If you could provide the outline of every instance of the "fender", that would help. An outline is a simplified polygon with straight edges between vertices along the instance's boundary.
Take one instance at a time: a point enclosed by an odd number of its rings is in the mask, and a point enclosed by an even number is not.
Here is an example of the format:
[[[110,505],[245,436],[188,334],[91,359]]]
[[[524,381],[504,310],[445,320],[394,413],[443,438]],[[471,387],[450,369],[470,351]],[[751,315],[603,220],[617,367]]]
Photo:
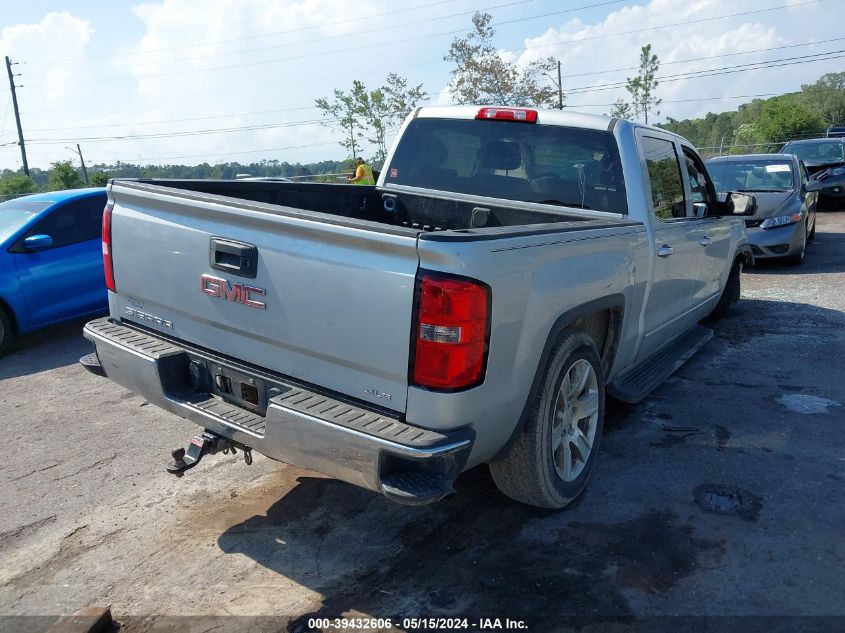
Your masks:
[[[561,332],[581,318],[605,310],[613,310],[617,312],[620,322],[624,320],[625,298],[623,294],[619,293],[596,299],[571,309],[560,315],[552,326],[545,342],[535,374],[519,420],[507,442],[489,462],[494,462],[503,458],[522,431],[527,420],[531,404],[540,391],[543,377],[554,344]],[[611,348],[607,350],[607,358],[603,359],[608,368],[612,367],[619,338],[611,342]]]

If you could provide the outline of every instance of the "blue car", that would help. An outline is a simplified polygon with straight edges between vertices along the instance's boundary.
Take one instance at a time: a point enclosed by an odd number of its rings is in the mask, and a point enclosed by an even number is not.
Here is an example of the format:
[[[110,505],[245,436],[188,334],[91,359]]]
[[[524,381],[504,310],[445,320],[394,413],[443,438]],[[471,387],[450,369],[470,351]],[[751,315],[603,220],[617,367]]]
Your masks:
[[[107,200],[105,188],[91,188],[31,195],[0,203],[0,354],[13,336],[68,320],[95,314],[107,310],[107,293],[105,285],[101,241],[102,213]]]

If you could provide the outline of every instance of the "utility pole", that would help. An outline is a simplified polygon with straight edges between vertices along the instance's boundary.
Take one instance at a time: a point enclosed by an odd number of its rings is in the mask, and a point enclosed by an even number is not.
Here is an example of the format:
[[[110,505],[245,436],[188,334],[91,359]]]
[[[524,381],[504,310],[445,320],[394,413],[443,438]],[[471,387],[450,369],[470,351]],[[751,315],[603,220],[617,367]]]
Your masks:
[[[75,150],[71,147],[65,146],[65,148],[74,153],[77,154],[80,160],[83,172],[86,185],[90,185],[86,167],[83,158],[80,146],[78,143],[76,146],[77,149]]]
[[[29,176],[29,171],[24,142],[17,99],[16,96],[16,86],[14,82],[14,76],[11,67],[13,64],[7,55],[5,58],[14,110],[16,120],[22,159],[23,168],[26,176]]]
[[[561,63],[558,59],[557,66],[557,82],[553,77],[547,73],[544,73],[558,89],[558,109],[563,110],[563,101],[562,80],[561,67]]]
[[[558,80],[557,82],[559,101],[558,107],[561,111],[563,108],[563,99],[562,86],[561,63],[559,59],[557,64],[558,76]]]

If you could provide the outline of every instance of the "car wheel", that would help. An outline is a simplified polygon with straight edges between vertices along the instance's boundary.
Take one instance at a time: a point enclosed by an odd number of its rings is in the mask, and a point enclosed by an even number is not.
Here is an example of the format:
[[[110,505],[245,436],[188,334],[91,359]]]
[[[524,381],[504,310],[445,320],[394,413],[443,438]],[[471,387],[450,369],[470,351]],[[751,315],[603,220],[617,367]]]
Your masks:
[[[804,263],[805,257],[806,247],[809,235],[806,232],[806,225],[805,228],[805,234],[802,241],[801,247],[799,252],[787,258],[787,261],[793,265],[800,265]]]
[[[709,320],[717,320],[726,316],[732,305],[736,303],[740,298],[741,292],[741,275],[743,267],[743,262],[739,259],[732,268],[725,286],[718,302],[707,318]]]
[[[592,472],[601,440],[604,419],[605,387],[602,366],[593,341],[582,332],[564,331],[555,344],[544,372],[542,386],[532,403],[524,426],[504,458],[489,465],[496,485],[503,493],[516,501],[543,508],[560,509],[574,501],[584,489]]]
[[[2,354],[7,346],[13,335],[13,332],[10,319],[3,309],[0,307],[0,354]]]

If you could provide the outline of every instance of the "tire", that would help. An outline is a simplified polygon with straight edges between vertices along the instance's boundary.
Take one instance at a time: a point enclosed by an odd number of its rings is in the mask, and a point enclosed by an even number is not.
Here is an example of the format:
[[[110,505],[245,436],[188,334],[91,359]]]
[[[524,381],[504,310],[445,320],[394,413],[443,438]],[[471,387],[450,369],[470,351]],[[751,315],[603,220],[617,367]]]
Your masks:
[[[601,363],[592,340],[584,334],[576,331],[564,331],[555,343],[543,375],[541,389],[531,404],[525,425],[504,458],[489,465],[493,478],[502,493],[514,500],[540,508],[561,509],[574,501],[583,491],[592,472],[601,440],[604,419],[605,385]],[[583,417],[576,418],[577,402],[581,402]]]
[[[8,316],[2,308],[0,308],[0,355],[2,355],[13,335],[13,332],[11,322]]]
[[[800,250],[797,254],[787,257],[786,260],[789,263],[793,265],[798,266],[804,263],[805,257],[806,248],[808,240],[808,235],[806,231],[806,224],[805,226],[805,233],[803,238],[802,245]]]
[[[742,260],[738,260],[734,264],[729,275],[727,283],[717,304],[707,318],[712,321],[720,319],[726,316],[730,310],[732,305],[736,303],[740,298],[741,290],[741,276],[743,265]]]

